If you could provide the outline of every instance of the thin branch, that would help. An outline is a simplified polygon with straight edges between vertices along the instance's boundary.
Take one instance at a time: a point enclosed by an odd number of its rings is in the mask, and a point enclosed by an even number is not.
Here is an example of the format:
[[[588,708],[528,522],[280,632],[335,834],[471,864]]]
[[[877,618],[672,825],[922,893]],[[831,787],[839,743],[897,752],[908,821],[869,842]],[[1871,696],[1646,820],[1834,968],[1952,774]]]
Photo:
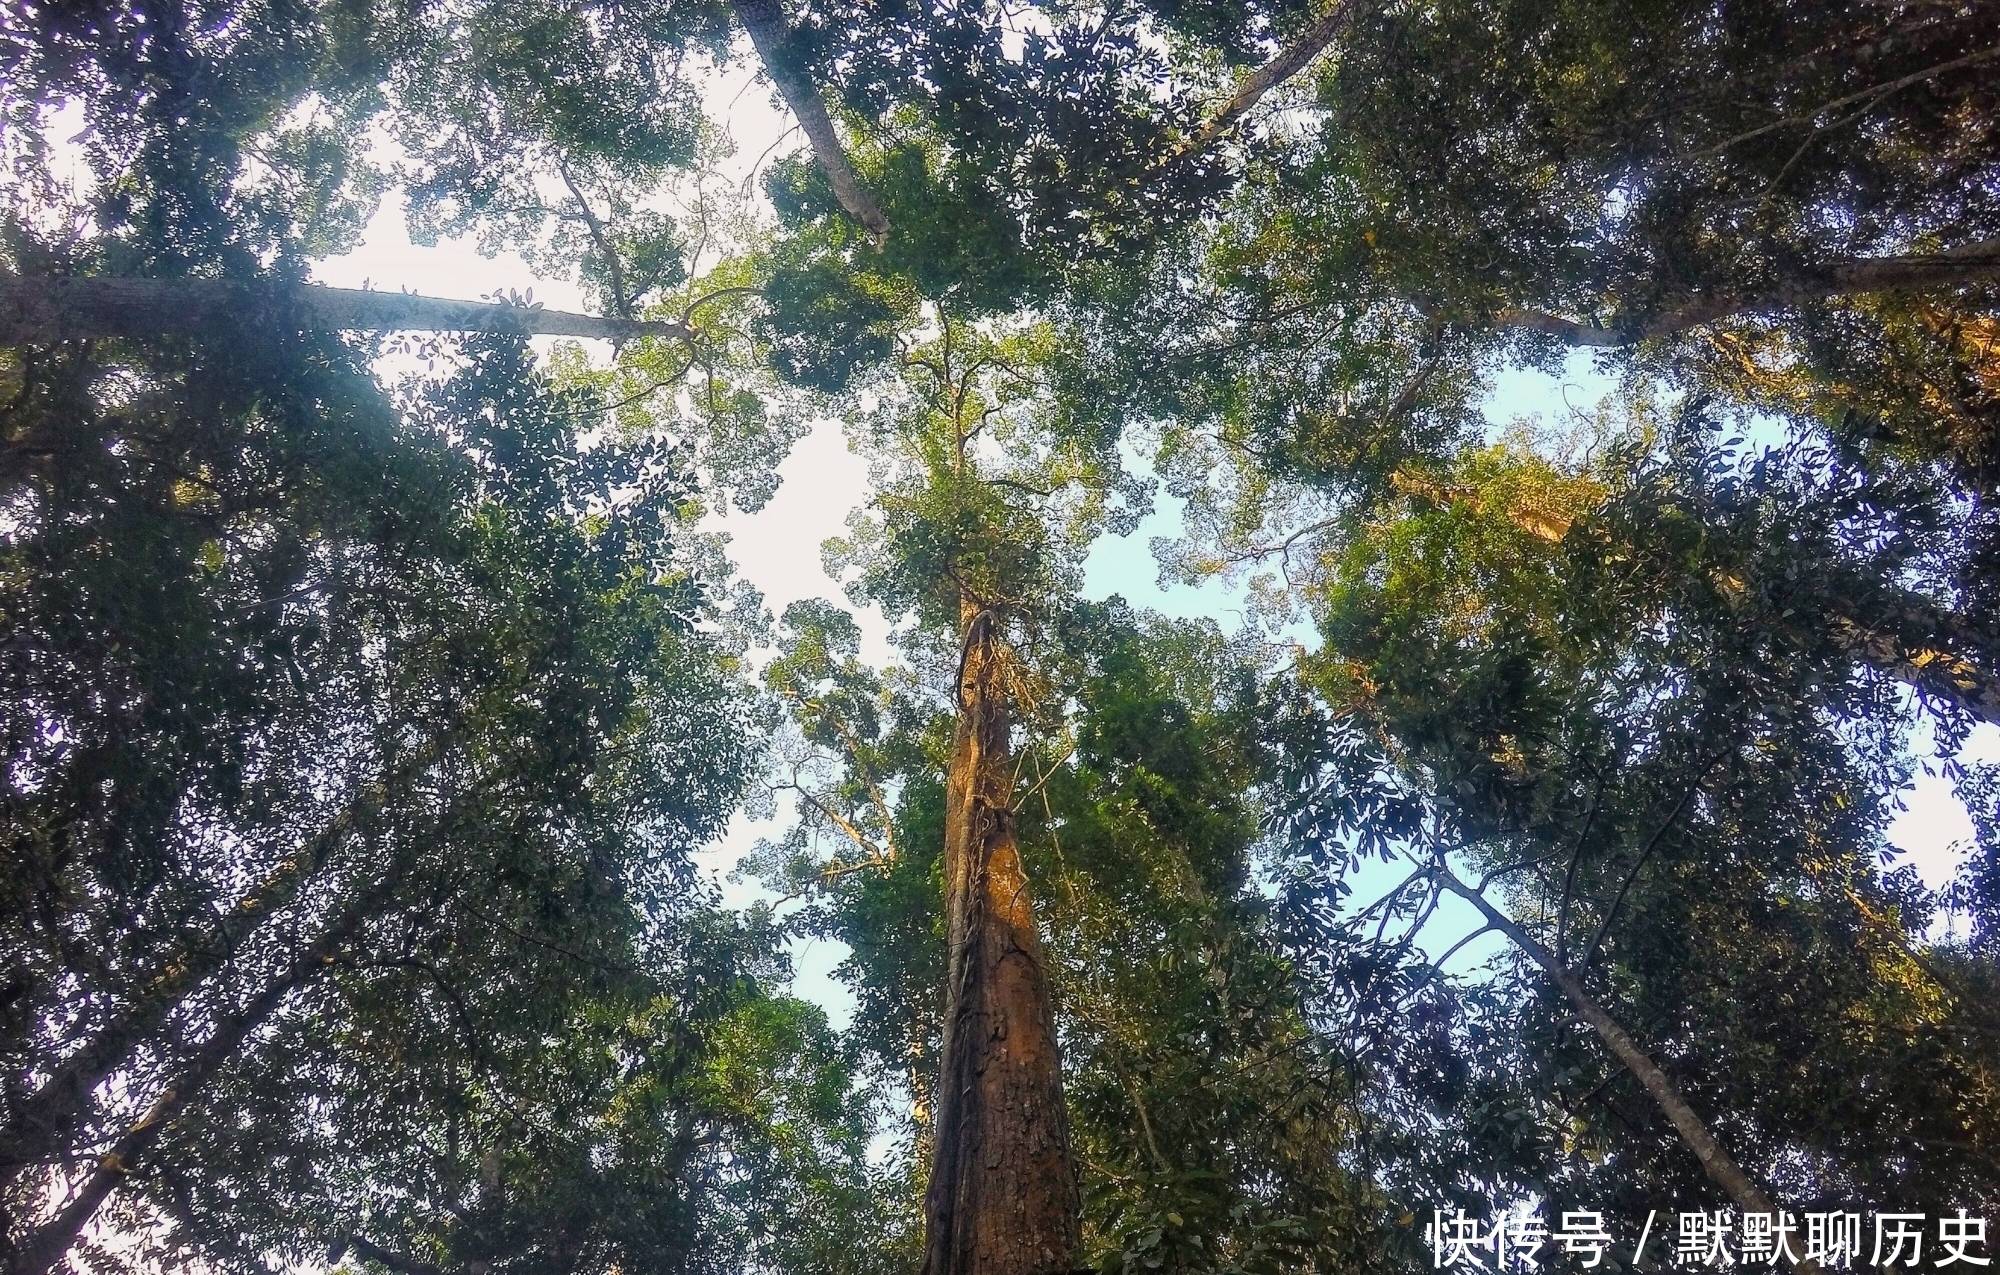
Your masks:
[[[1870,102],[1952,71],[2000,57],[2000,46],[1973,53],[1825,103],[1808,112],[1791,115],[1731,137],[1687,156],[1691,159],[1712,157],[1740,143],[1798,123],[1805,123],[1826,112],[1864,101]]]
[[[1558,915],[1555,952],[1559,960],[1566,960],[1566,933],[1573,895],[1575,876],[1582,852],[1602,806],[1605,783],[1602,771],[1597,774],[1592,805],[1573,848],[1565,874]]]
[[[1684,792],[1667,818],[1653,833],[1621,885],[1613,904],[1584,950],[1576,969],[1578,975],[1589,969],[1600,946],[1619,914],[1632,884],[1666,833],[1675,823],[1705,782],[1708,775],[1727,753],[1725,749],[1709,760],[1695,780]]]
[[[555,159],[557,170],[576,203],[593,242],[601,256],[605,259],[612,289],[614,306],[621,317],[628,321],[633,319],[630,303],[625,287],[623,273],[616,251],[609,243],[604,224],[595,214],[561,155],[557,152]]]
[[[1442,966],[1461,949],[1479,937],[1493,931],[1491,924],[1483,924],[1457,941],[1440,956],[1428,962],[1442,975]]]

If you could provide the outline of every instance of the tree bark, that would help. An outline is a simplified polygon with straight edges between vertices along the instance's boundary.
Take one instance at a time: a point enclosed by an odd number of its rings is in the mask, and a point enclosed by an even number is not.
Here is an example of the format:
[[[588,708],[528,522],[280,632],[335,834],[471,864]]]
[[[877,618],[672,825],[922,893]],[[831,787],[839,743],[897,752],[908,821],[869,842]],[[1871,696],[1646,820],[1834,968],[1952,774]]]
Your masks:
[[[53,1158],[92,1094],[143,1040],[154,1036],[186,995],[227,963],[244,939],[270,916],[290,905],[306,883],[314,879],[348,836],[375,818],[388,794],[411,781],[436,759],[442,743],[434,738],[402,759],[382,780],[369,786],[344,805],[324,827],[218,920],[201,942],[186,945],[158,971],[132,1003],[56,1066],[34,1093],[8,1112],[8,1126],[0,1138],[0,1190],[11,1184],[26,1166]]]
[[[644,336],[685,337],[689,329],[677,322],[638,321],[524,307],[423,297],[411,294],[276,283],[240,283],[199,279],[83,278],[0,275],[0,345],[47,345],[67,340],[103,337],[142,337],[198,331],[216,324],[265,325],[296,330],[421,331],[478,331],[626,340]]]
[[[266,1022],[293,992],[321,973],[394,892],[407,865],[398,862],[380,880],[353,898],[319,935],[247,1002],[221,1019],[203,1043],[136,1122],[127,1128],[53,1218],[26,1235],[14,1247],[7,1275],[48,1275],[61,1261],[106,1200],[126,1180],[172,1122],[238,1052],[251,1033]]]
[[[1488,924],[1505,935],[1548,974],[1583,1019],[1597,1032],[1613,1055],[1634,1076],[1668,1118],[1712,1181],[1723,1189],[1740,1210],[1775,1215],[1779,1212],[1768,1196],[1727,1153],[1671,1080],[1610,1014],[1589,995],[1575,975],[1480,892],[1462,881],[1439,861],[1431,875],[1444,888],[1470,901]],[[1821,1275],[1817,1262],[1799,1259],[1789,1263],[1797,1275]]]
[[[948,977],[931,1174],[925,1202],[925,1275],[1043,1275],[1071,1270],[1080,1241],[1080,1202],[1070,1153],[1050,984],[1014,830],[1007,653],[993,611],[968,600],[961,605],[962,655],[957,689],[959,716],[947,775],[945,848]]]
[[[842,208],[866,228],[879,248],[886,239],[891,226],[874,195],[862,182],[849,163],[817,86],[799,71],[792,55],[790,31],[777,0],[732,0],[734,8],[775,87],[807,137],[814,156]]]
[[[2000,725],[2000,679],[1980,657],[1991,657],[1991,645],[1961,620],[1927,598],[1908,590],[1889,590],[1887,598],[1877,597],[1864,610],[1860,604],[1828,618],[1834,639],[1856,660],[1929,696],[1967,712],[1979,721]]]
[[[1651,315],[1631,316],[1602,325],[1524,309],[1501,309],[1491,317],[1492,326],[1539,332],[1558,337],[1569,344],[1600,348],[1621,348],[1647,340],[1668,337],[1739,314],[1765,313],[1832,298],[1892,291],[1921,290],[2000,280],[2000,240],[1983,240],[1939,253],[1876,258],[1852,258],[1831,263],[1760,292],[1725,292],[1695,297],[1672,309]],[[1436,306],[1426,303],[1419,307],[1434,312]]]
[[[1356,0],[1337,0],[1332,10],[1309,25],[1274,57],[1242,77],[1234,93],[1183,143],[1175,148],[1159,168],[1205,150],[1227,132],[1269,92],[1310,65],[1349,26]]]

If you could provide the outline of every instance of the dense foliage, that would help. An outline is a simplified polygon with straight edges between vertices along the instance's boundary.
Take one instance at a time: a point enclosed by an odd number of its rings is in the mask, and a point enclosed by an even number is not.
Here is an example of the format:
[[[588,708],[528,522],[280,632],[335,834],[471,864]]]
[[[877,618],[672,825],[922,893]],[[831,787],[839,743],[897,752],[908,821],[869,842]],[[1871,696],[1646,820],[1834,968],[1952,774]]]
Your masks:
[[[2000,112],[1994,3],[1468,0],[973,6],[752,0],[147,0],[15,6],[0,18],[1,277],[289,284],[346,248],[390,197],[419,241],[464,234],[580,284],[596,310],[670,331],[595,353],[490,334],[373,342],[248,312],[83,340],[5,312],[0,355],[0,829],[0,1247],[10,1275],[123,1268],[838,1272],[1418,1270],[1431,1210],[1712,1208],[2000,1210],[2000,520]],[[870,462],[872,489],[826,560],[849,594],[765,615],[696,521],[768,500],[788,446],[829,417]],[[1167,581],[1238,588],[1238,631],[1086,595],[1093,548],[1145,524]],[[759,68],[807,139],[721,195],[718,74]],[[1901,796],[1924,767],[1955,786],[1974,830],[1949,881],[1888,843]],[[729,910],[693,863],[744,805],[783,820],[741,867],[768,901]],[[837,942],[856,1013],[843,1029],[785,990],[797,941]],[[1560,377],[1563,414],[1495,421],[1495,388]],[[891,659],[870,663],[860,610],[888,619]]]

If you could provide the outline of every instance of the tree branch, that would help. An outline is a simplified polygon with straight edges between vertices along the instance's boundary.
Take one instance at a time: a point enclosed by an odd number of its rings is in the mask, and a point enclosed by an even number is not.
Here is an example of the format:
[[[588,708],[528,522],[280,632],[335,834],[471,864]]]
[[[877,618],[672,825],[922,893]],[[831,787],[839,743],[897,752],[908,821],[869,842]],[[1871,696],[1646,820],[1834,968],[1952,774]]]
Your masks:
[[[1600,946],[1621,911],[1631,886],[1665,835],[1678,820],[1715,766],[1727,753],[1726,749],[1710,760],[1692,785],[1687,788],[1667,817],[1647,841],[1640,855],[1624,879],[1612,905],[1584,949],[1575,968],[1580,973],[1591,965]]]
[[[627,297],[622,268],[615,250],[609,242],[604,224],[595,214],[567,165],[559,154],[554,157],[559,174],[575,201],[594,245],[605,260],[613,295],[614,306],[620,317],[628,321],[632,320],[630,301]]]
[[[1498,930],[1547,973],[1584,1020],[1598,1033],[1615,1057],[1633,1074],[1672,1123],[1705,1170],[1743,1211],[1774,1214],[1778,1211],[1764,1191],[1750,1179],[1716,1139],[1670,1079],[1554,956],[1479,892],[1458,878],[1440,857],[1428,869],[1438,885],[1466,899]],[[1795,1275],[1821,1275],[1817,1262],[1797,1258],[1790,1263]]]
[[[1573,345],[1600,348],[1624,348],[1643,341],[1663,338],[1740,314],[1764,313],[1828,299],[1895,291],[1925,290],[2000,279],[2000,240],[1982,240],[1939,253],[1849,258],[1800,274],[1764,291],[1726,292],[1692,298],[1679,306],[1650,316],[1632,316],[1603,325],[1525,309],[1501,308],[1487,320],[1487,326],[1548,334]],[[1418,302],[1418,308],[1429,315],[1438,311],[1434,302]]]
[[[0,275],[0,345],[51,344],[67,340],[117,336],[140,337],[199,331],[218,322],[252,323],[301,330],[412,331],[477,331],[625,340],[643,336],[688,337],[689,329],[682,323],[631,320],[515,306],[424,297],[411,294],[268,282],[244,283],[192,279],[82,278]]]
[[[326,968],[345,944],[364,927],[399,884],[408,864],[398,862],[377,882],[354,898],[338,918],[242,1007],[222,1018],[212,1033],[144,1113],[111,1147],[54,1218],[22,1236],[8,1275],[47,1275],[72,1247],[103,1203],[131,1174],[162,1133],[294,991]]]
[[[350,1250],[366,1261],[372,1261],[402,1275],[443,1275],[441,1268],[397,1254],[357,1235],[349,1235],[330,1256],[329,1260],[336,1263]]]
[[[1311,24],[1269,61],[1243,76],[1231,97],[1220,106],[1198,130],[1155,167],[1156,171],[1203,151],[1234,127],[1266,94],[1310,65],[1350,23],[1356,0],[1337,0],[1334,9]]]

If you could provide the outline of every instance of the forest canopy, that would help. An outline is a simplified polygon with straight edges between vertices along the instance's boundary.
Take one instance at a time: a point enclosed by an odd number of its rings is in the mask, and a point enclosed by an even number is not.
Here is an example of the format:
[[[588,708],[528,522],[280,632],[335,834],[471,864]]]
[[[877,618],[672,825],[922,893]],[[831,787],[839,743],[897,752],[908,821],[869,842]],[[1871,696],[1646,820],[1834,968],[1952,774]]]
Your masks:
[[[978,5],[819,0],[32,0],[0,12],[0,834],[0,1259],[7,1275],[194,1271],[431,1275],[1117,1275],[1752,1265],[1818,1271],[1991,1260],[2000,1184],[2000,3],[1527,0],[1126,0]],[[768,607],[716,523],[767,507],[796,444],[837,430],[870,476],[824,556],[829,595]],[[312,282],[393,207],[418,245],[465,239],[571,289],[569,310],[479,280],[452,298]],[[1234,598],[1211,615],[1166,615],[1088,584],[1102,546],[1141,533],[1174,596]],[[1919,774],[1953,791],[1971,836],[1919,865],[1889,835]],[[730,154],[731,84],[772,101],[787,130],[762,156]],[[1529,378],[1587,385],[1589,401],[1498,420],[1497,388]],[[831,1016],[794,978],[815,943],[854,1010]],[[747,817],[769,829],[723,884],[702,865]]]

